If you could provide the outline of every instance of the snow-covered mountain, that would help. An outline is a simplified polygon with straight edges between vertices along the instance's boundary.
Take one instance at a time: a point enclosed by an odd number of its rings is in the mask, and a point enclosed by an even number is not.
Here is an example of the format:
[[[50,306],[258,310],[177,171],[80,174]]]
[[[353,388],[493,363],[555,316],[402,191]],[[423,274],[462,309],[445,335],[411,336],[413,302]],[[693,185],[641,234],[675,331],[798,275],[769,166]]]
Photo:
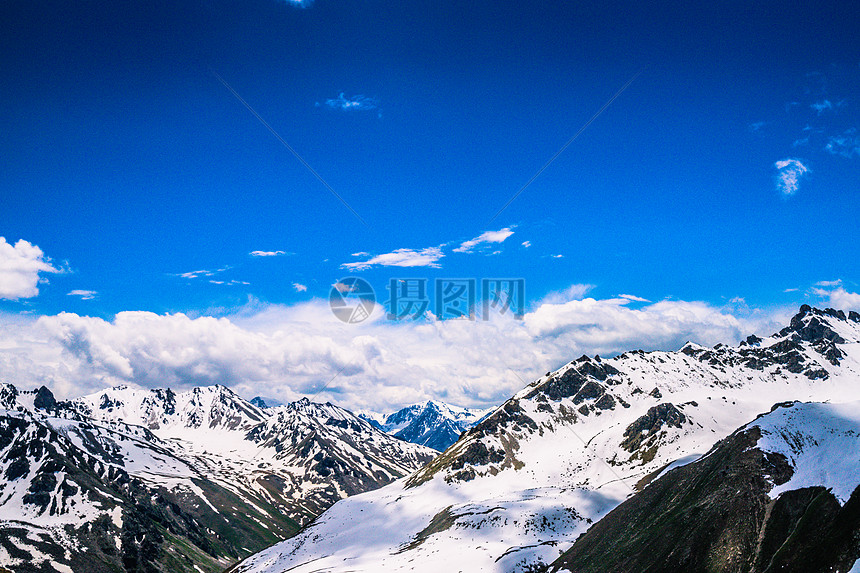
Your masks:
[[[752,336],[738,346],[706,348],[690,342],[676,352],[629,352],[610,359],[584,356],[534,381],[471,429],[440,456],[405,480],[338,502],[298,535],[258,554],[232,569],[237,573],[265,573],[325,571],[531,571],[543,569],[558,558],[583,533],[662,472],[695,460],[775,403],[795,400],[845,402],[860,400],[860,313],[813,309],[804,305],[786,328],[767,338]],[[829,485],[821,475],[813,476],[803,484]],[[795,475],[809,475],[802,463]]]
[[[143,390],[126,387],[111,388],[79,399],[57,402],[47,387],[31,392],[0,384],[0,566],[18,571],[115,571],[119,567],[137,571],[220,571],[236,560],[288,536],[340,498],[384,485],[419,468],[435,455],[435,451],[391,437],[341,408],[303,401],[265,410],[255,407],[221,385],[176,393],[168,389]]]
[[[783,403],[718,443],[706,456],[696,462],[661,472],[650,484],[593,526],[550,569],[554,571],[638,573],[658,570],[664,573],[683,573],[708,570],[759,573],[780,571],[802,573],[849,572],[860,555],[860,426],[860,401],[846,404]]]
[[[461,408],[437,401],[430,400],[425,403],[410,405],[390,414],[384,415],[363,412],[360,416],[380,429],[406,441],[426,446],[442,452],[459,439],[462,432],[470,428],[490,411],[486,410]]]

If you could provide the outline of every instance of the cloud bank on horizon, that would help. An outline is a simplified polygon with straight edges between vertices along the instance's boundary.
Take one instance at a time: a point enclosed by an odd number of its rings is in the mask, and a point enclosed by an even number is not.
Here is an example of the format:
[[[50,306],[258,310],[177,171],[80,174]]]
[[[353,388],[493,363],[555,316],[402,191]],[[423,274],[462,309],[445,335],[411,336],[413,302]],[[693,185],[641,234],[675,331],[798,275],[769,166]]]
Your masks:
[[[718,307],[703,302],[668,300],[650,303],[628,294],[608,299],[582,298],[591,285],[574,285],[539,302],[521,321],[502,315],[487,321],[451,320],[387,321],[380,306],[370,321],[361,325],[347,325],[334,318],[326,302],[317,300],[295,305],[268,305],[218,318],[133,311],[118,313],[112,321],[70,313],[37,317],[0,314],[0,379],[26,388],[47,383],[61,396],[81,395],[115,384],[181,388],[222,383],[247,397],[264,393],[285,401],[315,394],[340,371],[338,378],[318,397],[355,409],[384,410],[432,398],[464,406],[486,406],[501,401],[544,372],[558,367],[582,354],[611,355],[636,348],[674,350],[690,339],[702,344],[735,343],[752,333],[767,335],[781,328],[795,309],[783,308],[768,311],[733,305]],[[838,287],[816,287],[814,294],[826,303],[841,308],[860,308],[860,295]]]

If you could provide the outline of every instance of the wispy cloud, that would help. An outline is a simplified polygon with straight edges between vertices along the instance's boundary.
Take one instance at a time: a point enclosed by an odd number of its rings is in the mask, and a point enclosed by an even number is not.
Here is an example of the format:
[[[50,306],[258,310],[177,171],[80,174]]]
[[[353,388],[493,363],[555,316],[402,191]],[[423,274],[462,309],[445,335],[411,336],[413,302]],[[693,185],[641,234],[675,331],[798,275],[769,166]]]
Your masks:
[[[81,300],[90,300],[94,299],[98,295],[97,291],[89,290],[81,290],[77,289],[71,291],[66,294],[69,296],[77,296],[81,298]]]
[[[542,304],[561,304],[576,300],[580,300],[589,292],[595,288],[594,284],[574,284],[563,290],[559,291],[553,291],[547,294],[541,301]]]
[[[627,294],[620,294],[619,297],[622,298],[632,301],[637,302],[651,302],[651,301],[645,298],[639,296]]]
[[[830,100],[824,99],[810,104],[810,108],[816,111],[819,116],[827,110],[831,110],[835,107]]]
[[[502,243],[509,237],[515,233],[511,228],[507,227],[496,231],[487,231],[476,237],[470,240],[465,241],[458,247],[454,249],[454,252],[467,253],[471,252],[480,245],[487,244]]]
[[[294,281],[293,286],[293,287],[296,292],[306,292],[307,290],[307,286],[303,284],[295,282]]]
[[[327,99],[324,104],[332,109],[344,111],[362,111],[379,109],[378,102],[375,98],[371,98],[363,95],[358,95],[347,97],[342,91],[337,98]]]
[[[19,240],[13,245],[7,242],[4,237],[0,237],[0,299],[16,300],[24,298],[32,298],[39,294],[38,284],[46,280],[40,277],[40,273],[60,273],[64,271],[53,266],[50,260],[39,247],[23,239]]]
[[[522,243],[522,245],[523,247],[528,248],[531,246],[531,242],[527,240]]]
[[[775,162],[774,167],[778,170],[775,180],[777,189],[785,195],[788,196],[792,195],[798,191],[801,179],[809,173],[811,170],[798,159],[789,158]]]
[[[250,285],[249,282],[234,279],[227,281],[213,280],[209,280],[209,283],[219,285],[233,286],[242,285]]]
[[[194,279],[204,277],[210,277],[230,269],[231,267],[227,266],[222,268],[211,270],[204,269],[198,270],[182,273],[175,275],[181,278],[190,279]]]
[[[256,250],[249,252],[250,256],[257,257],[271,257],[282,256],[290,254],[282,250],[272,251],[268,251]]]
[[[824,150],[835,155],[839,155],[847,158],[851,158],[855,155],[860,156],[860,137],[857,132],[857,128],[850,128],[841,135],[829,137]]]
[[[359,271],[368,269],[377,266],[410,267],[423,267],[440,268],[438,261],[445,256],[440,247],[430,247],[423,249],[413,249],[401,248],[388,253],[377,255],[365,261],[361,261],[349,263],[345,263],[339,266],[344,269]]]
[[[842,279],[832,280],[833,281],[825,280],[816,282],[814,286],[823,287],[836,287],[842,285]]]
[[[760,121],[749,124],[748,128],[750,132],[755,133],[760,132],[767,124],[767,122],[763,121]]]

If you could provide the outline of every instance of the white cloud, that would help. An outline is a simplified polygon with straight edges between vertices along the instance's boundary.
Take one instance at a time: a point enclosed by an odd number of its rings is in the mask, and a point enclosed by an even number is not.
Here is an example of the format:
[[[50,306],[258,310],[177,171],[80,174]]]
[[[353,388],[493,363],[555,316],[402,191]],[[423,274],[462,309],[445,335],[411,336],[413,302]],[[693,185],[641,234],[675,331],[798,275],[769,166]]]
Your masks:
[[[438,260],[445,256],[440,247],[431,247],[419,250],[403,248],[387,253],[375,256],[365,261],[361,261],[341,264],[340,267],[344,269],[359,271],[368,269],[374,266],[417,267],[424,267],[439,268]]]
[[[515,232],[509,228],[504,228],[497,231],[487,231],[476,237],[470,240],[465,241],[458,247],[452,250],[455,252],[467,253],[471,251],[476,247],[482,244],[502,243]]]
[[[825,149],[829,153],[842,156],[847,158],[851,158],[855,155],[860,156],[860,136],[855,128],[850,128],[841,135],[829,137]]]
[[[619,297],[622,298],[632,301],[637,302],[651,302],[651,301],[645,298],[634,295],[626,294],[620,294]]]
[[[564,257],[564,255],[562,254],[551,254],[550,257],[553,258],[559,259]]]
[[[357,111],[378,109],[378,104],[377,100],[362,95],[358,95],[347,97],[344,93],[340,93],[338,98],[328,99],[324,102],[329,108],[345,111]]]
[[[844,288],[840,287],[829,293],[830,306],[837,309],[860,311],[860,293],[854,293],[847,291]]]
[[[210,277],[228,270],[232,267],[228,266],[219,269],[211,270],[204,269],[182,273],[175,275],[181,278],[190,279],[194,279],[202,277]]]
[[[834,287],[838,286],[842,284],[841,278],[836,280],[829,281],[827,280],[815,282],[815,286],[822,287]]]
[[[837,286],[837,288],[830,289],[826,288],[813,288],[812,293],[822,298],[825,302],[827,306],[840,310],[851,310],[860,311],[860,294],[847,291],[844,287],[840,286],[841,281],[821,281],[827,283],[825,287]]]
[[[738,311],[697,302],[666,301],[630,308],[630,299],[580,299],[590,286],[574,285],[561,294],[550,295],[520,321],[507,314],[484,321],[453,320],[387,321],[380,305],[362,325],[347,325],[334,318],[326,301],[316,300],[290,306],[259,306],[222,318],[122,311],[111,321],[69,313],[32,319],[0,314],[0,379],[29,388],[45,382],[62,397],[93,391],[110,384],[129,383],[141,386],[182,388],[219,382],[248,397],[264,392],[282,401],[316,393],[321,383],[342,372],[321,397],[354,409],[384,410],[433,397],[462,405],[488,405],[500,402],[522,387],[521,378],[528,381],[584,353],[606,355],[632,349],[678,349],[688,338],[705,344],[734,343],[751,333],[770,334],[781,326],[793,312]]]
[[[14,246],[6,241],[5,237],[0,237],[0,299],[16,300],[24,298],[32,298],[39,294],[38,283],[46,279],[40,279],[40,273],[58,273],[63,271],[54,267],[39,247],[23,239],[17,241]]]
[[[827,110],[833,110],[834,106],[831,101],[826,99],[811,103],[810,108],[816,111],[819,116]]]
[[[800,161],[796,159],[789,158],[775,162],[774,166],[778,171],[775,181],[778,190],[786,195],[792,195],[798,191],[801,179],[811,170]]]
[[[370,256],[370,253],[363,251],[359,251],[361,252],[352,253],[351,256],[356,257],[365,257]]]
[[[178,276],[182,278],[191,279],[198,278],[202,276],[211,276],[214,274],[212,271],[204,270],[197,270],[199,271],[194,271],[182,273],[181,272]]]
[[[542,299],[541,304],[557,304],[581,299],[589,292],[593,289],[595,285],[589,284],[574,284],[561,291],[554,291],[549,293]]]
[[[293,284],[293,288],[298,292],[303,292],[307,291],[307,286],[303,284],[295,282]]]
[[[522,245],[523,247],[528,248],[531,246],[531,242],[527,240],[522,243]]]
[[[266,251],[256,250],[249,253],[251,256],[258,257],[269,257],[282,256],[287,254],[284,250],[270,251]]]
[[[250,285],[249,282],[233,279],[228,281],[214,280],[209,280],[209,283],[219,285],[235,286],[238,285]]]
[[[92,300],[98,295],[97,291],[89,290],[83,290],[75,289],[66,294],[69,296],[77,296],[81,298],[81,300]]]
[[[759,132],[766,124],[767,126],[767,122],[763,121],[758,121],[760,122],[756,122],[749,124],[748,129],[749,127],[749,131],[754,133]]]

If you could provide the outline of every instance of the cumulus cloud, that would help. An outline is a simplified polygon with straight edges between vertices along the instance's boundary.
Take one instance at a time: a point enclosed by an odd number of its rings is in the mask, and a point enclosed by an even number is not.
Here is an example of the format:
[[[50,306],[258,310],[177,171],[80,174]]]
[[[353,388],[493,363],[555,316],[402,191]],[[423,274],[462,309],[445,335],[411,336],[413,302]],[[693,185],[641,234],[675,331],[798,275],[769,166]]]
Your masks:
[[[19,240],[13,245],[7,242],[4,237],[0,237],[0,299],[15,300],[34,297],[39,294],[38,283],[46,279],[40,277],[40,273],[58,273],[62,271],[54,267],[39,247],[23,239]]]
[[[92,300],[98,295],[97,291],[89,290],[83,290],[75,289],[66,294],[69,296],[77,296],[81,298],[81,300]]]
[[[325,301],[316,300],[293,306],[257,305],[222,318],[126,311],[109,320],[70,313],[32,318],[0,313],[0,379],[28,388],[47,383],[62,397],[91,392],[112,384],[127,383],[143,387],[170,386],[177,388],[222,383],[249,397],[265,391],[284,401],[315,394],[336,372],[342,372],[321,397],[354,408],[384,410],[433,397],[464,405],[489,405],[501,401],[522,386],[520,378],[529,380],[583,353],[609,355],[634,348],[677,349],[688,339],[707,344],[738,341],[750,333],[768,334],[782,326],[792,310],[765,312],[738,306],[718,307],[697,301],[650,301],[629,293],[608,299],[586,298],[593,285],[575,284],[540,301],[520,321],[507,314],[484,321],[452,320],[386,321],[381,305],[362,326],[346,325],[333,317]],[[13,290],[3,273],[31,273],[16,292],[30,293],[37,286],[39,272],[57,272],[38,248],[23,241],[13,246],[0,241],[4,294]],[[408,266],[433,264],[443,255],[438,247],[416,251],[403,249],[359,263]],[[860,309],[860,295],[844,289],[840,280],[818,282],[815,292],[835,308]],[[94,291],[76,290],[68,294],[84,299],[97,295]],[[211,276],[215,271],[191,271],[186,277]],[[301,292],[305,286],[295,282],[294,288]],[[7,262],[24,260],[16,266]]]
[[[32,320],[0,314],[0,378],[28,388],[45,382],[65,397],[120,383],[142,386],[183,388],[220,382],[248,397],[264,393],[283,401],[314,394],[340,370],[341,374],[320,397],[354,409],[385,410],[432,397],[463,405],[485,406],[500,402],[522,387],[521,379],[530,380],[584,353],[608,355],[631,349],[677,349],[688,339],[707,344],[736,342],[751,333],[770,334],[779,328],[794,309],[769,313],[712,306],[703,302],[667,301],[630,306],[630,298],[582,298],[589,285],[575,285],[538,303],[521,321],[506,313],[486,321],[453,320],[387,321],[383,307],[377,305],[371,318],[359,325],[344,324],[333,316],[326,301],[316,299],[292,306],[269,305],[220,318],[124,311],[111,320],[66,313]]]
[[[307,286],[303,284],[294,281],[293,286],[294,290],[298,292],[303,292],[307,291]]]
[[[249,252],[250,256],[259,257],[270,257],[283,256],[287,254],[284,250],[270,251],[266,251],[256,250]]]
[[[325,105],[332,109],[344,111],[361,111],[378,109],[378,103],[376,99],[362,95],[358,95],[347,97],[344,93],[340,93],[338,97],[326,100]]]
[[[850,292],[843,288],[839,287],[828,294],[828,297],[831,307],[839,309],[860,311],[860,293],[856,293]]]
[[[410,267],[423,267],[440,268],[438,261],[445,256],[440,247],[431,247],[419,250],[403,248],[395,250],[389,253],[377,255],[365,261],[361,261],[341,264],[340,268],[357,271],[365,270],[377,266]]]
[[[820,297],[827,306],[838,309],[860,311],[860,294],[848,291],[841,286],[841,281],[820,281],[817,285],[824,288],[813,288],[812,293]]]
[[[809,173],[810,169],[797,159],[790,158],[775,162],[774,167],[778,170],[775,180],[777,189],[784,194],[788,196],[792,195],[798,191],[801,179]]]
[[[458,247],[454,249],[454,252],[468,253],[473,251],[477,246],[484,244],[502,243],[515,232],[509,228],[504,228],[497,231],[487,231],[476,237],[470,240],[465,241]]]

